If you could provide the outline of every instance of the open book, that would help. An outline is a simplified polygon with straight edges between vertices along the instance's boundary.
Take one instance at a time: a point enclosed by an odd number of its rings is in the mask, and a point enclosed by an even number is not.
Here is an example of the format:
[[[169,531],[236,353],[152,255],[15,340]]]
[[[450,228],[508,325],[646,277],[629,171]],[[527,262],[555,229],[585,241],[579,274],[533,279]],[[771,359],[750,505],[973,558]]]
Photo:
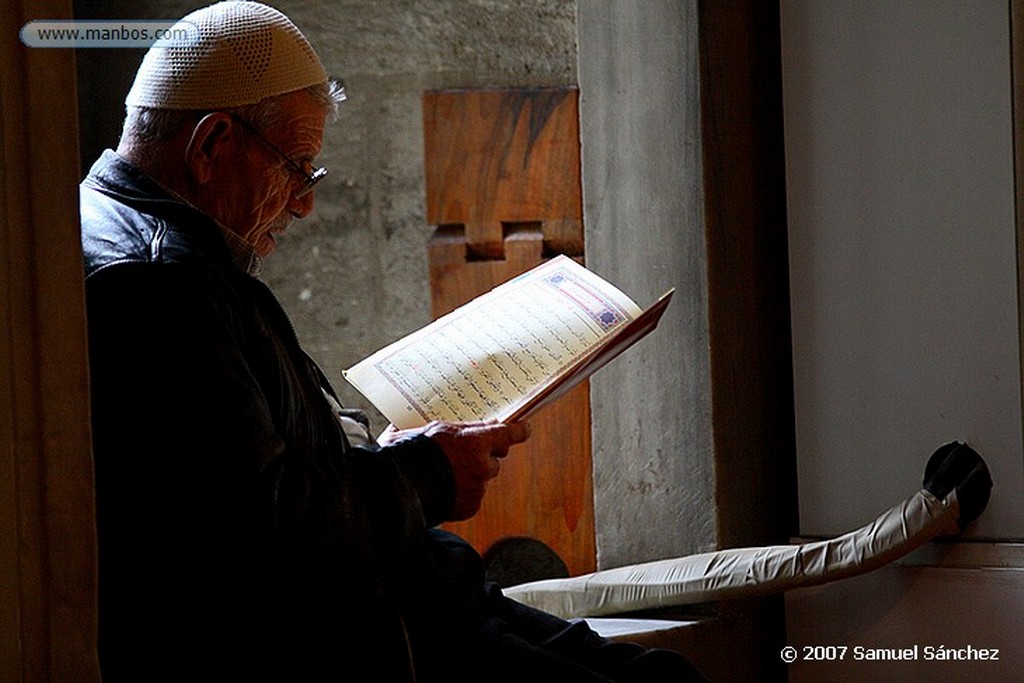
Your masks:
[[[423,328],[386,347],[344,371],[344,377],[399,429],[416,427],[433,420],[460,422],[490,419],[511,422],[522,419],[561,396],[654,329],[668,305],[674,290],[669,291],[645,311],[612,285],[566,256],[558,256],[482,295]]]

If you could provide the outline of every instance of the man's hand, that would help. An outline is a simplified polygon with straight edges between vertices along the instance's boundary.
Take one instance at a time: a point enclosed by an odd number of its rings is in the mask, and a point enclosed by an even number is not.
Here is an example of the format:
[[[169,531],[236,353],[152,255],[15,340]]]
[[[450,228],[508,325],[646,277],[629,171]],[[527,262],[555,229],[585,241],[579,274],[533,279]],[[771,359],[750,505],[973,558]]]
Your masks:
[[[510,447],[527,439],[530,432],[528,423],[507,424],[495,422],[452,423],[432,422],[426,426],[410,430],[399,430],[389,427],[377,440],[383,445],[404,437],[420,434],[430,437],[439,445],[448,457],[454,473],[456,492],[456,498],[451,521],[467,520],[478,512],[489,481],[497,476],[500,470],[500,459],[507,455]]]

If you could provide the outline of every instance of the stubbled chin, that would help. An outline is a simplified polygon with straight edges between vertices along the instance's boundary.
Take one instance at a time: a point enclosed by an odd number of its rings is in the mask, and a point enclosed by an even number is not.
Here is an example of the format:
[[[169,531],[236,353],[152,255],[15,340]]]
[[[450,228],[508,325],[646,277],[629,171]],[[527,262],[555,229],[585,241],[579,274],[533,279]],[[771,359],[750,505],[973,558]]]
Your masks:
[[[271,233],[266,233],[260,237],[254,246],[254,250],[259,257],[264,258],[276,250],[277,246],[276,238]]]
[[[270,225],[258,231],[254,244],[254,249],[257,255],[261,257],[265,257],[277,249],[277,238],[284,233],[292,223],[291,216],[281,216]]]

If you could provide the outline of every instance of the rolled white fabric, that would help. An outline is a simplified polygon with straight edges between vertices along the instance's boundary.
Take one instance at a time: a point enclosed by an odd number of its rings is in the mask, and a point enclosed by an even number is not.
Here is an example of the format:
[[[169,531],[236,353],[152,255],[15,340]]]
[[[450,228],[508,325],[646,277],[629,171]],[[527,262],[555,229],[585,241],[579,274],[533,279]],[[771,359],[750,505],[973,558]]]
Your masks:
[[[597,616],[769,594],[794,588],[815,585],[868,572],[904,555],[935,537],[958,533],[959,508],[955,490],[941,500],[923,488],[910,498],[888,510],[872,522],[856,530],[833,539],[793,545],[732,549],[621,567],[571,578],[538,581],[504,589],[505,595],[520,602],[567,619],[588,616]]]

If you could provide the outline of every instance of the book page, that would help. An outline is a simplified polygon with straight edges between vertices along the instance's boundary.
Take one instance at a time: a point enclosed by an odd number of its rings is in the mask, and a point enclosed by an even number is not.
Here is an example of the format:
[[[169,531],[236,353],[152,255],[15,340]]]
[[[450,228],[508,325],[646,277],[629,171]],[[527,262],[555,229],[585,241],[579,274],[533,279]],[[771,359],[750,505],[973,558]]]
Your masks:
[[[514,421],[525,418],[564,395],[591,375],[655,329],[668,306],[675,291],[673,288],[660,297],[652,306],[645,310],[638,316],[603,339],[600,344],[592,348],[584,355],[578,358],[568,371],[560,374],[556,381],[548,384],[522,402],[509,414],[502,418],[507,421]]]
[[[414,427],[436,419],[455,422],[507,418],[534,395],[543,390],[581,358],[643,312],[628,296],[567,257],[560,256],[498,287],[413,334],[377,352],[344,373],[347,380],[371,400],[382,413],[399,428]]]

